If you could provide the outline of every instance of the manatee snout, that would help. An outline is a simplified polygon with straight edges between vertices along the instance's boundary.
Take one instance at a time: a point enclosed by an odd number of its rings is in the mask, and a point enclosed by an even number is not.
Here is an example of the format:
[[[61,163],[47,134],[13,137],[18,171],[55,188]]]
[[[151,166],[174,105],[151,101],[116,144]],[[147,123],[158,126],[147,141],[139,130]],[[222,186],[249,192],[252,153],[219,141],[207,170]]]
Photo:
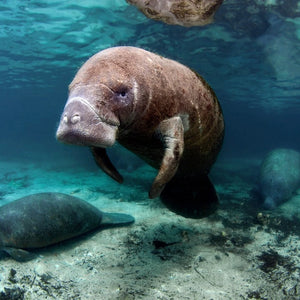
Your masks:
[[[86,146],[86,145],[98,147],[104,147],[104,148],[112,146],[115,142],[117,129],[119,125],[118,119],[109,111],[104,108],[101,109],[101,115],[97,113],[96,108],[92,105],[83,97],[69,97],[68,101],[64,109],[56,134],[56,138],[61,142],[69,144],[73,144]]]

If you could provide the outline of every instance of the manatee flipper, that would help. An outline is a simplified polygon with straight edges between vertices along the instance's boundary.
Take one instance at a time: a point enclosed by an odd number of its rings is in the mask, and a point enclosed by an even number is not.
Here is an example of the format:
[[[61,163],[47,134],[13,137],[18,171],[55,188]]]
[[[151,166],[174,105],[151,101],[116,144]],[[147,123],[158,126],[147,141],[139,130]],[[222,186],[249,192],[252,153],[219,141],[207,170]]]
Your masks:
[[[36,258],[36,254],[32,253],[22,249],[19,249],[11,247],[4,247],[0,249],[5,252],[9,255],[14,259],[17,261],[22,262],[28,261],[34,258]]]
[[[181,118],[177,116],[163,121],[160,123],[156,131],[156,133],[162,142],[165,152],[161,164],[160,168],[157,175],[152,184],[151,188],[149,192],[149,197],[154,198],[159,196],[167,183],[172,179],[176,172],[178,168],[181,157],[183,152],[184,144],[184,130]]]
[[[103,212],[102,221],[101,220],[101,225],[116,226],[124,226],[132,223],[136,220],[131,215],[120,213],[109,213]]]
[[[91,151],[93,155],[95,161],[98,166],[107,174],[112,178],[119,183],[121,183],[123,182],[123,178],[114,166],[110,160],[104,148],[95,147],[91,147]]]
[[[263,207],[266,209],[270,209],[270,210],[275,208],[276,207],[276,203],[275,203],[274,199],[273,199],[270,197],[266,197],[265,202],[264,200]]]
[[[172,211],[185,217],[192,218],[200,218],[208,216],[216,210],[218,206],[218,197],[215,189],[208,176],[195,177],[181,178],[175,176],[165,187],[161,194],[161,199],[164,204],[168,208]]]

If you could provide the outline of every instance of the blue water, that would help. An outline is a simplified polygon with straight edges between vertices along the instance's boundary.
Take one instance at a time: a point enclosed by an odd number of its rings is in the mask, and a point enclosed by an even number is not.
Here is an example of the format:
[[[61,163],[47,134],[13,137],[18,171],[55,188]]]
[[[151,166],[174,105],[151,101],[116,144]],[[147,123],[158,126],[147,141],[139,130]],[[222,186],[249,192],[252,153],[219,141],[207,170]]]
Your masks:
[[[172,26],[149,20],[124,1],[79,1],[77,5],[48,1],[31,1],[25,4],[21,1],[5,1],[0,4],[0,20],[2,24],[0,34],[0,79],[1,111],[0,126],[1,130],[0,155],[9,158],[35,157],[47,152],[53,159],[65,154],[64,146],[58,144],[54,137],[57,124],[67,97],[67,87],[78,69],[87,58],[96,52],[111,46],[122,45],[129,45],[141,47],[179,61],[196,70],[207,80],[216,92],[224,111],[226,126],[226,137],[221,155],[225,157],[244,156],[259,156],[276,147],[300,148],[300,83],[300,33],[299,11],[280,6],[258,5],[259,13],[249,14],[246,10],[257,2],[253,0],[242,4],[227,0],[216,14],[214,23],[205,27],[186,28],[178,26]],[[81,150],[67,148],[75,153]]]

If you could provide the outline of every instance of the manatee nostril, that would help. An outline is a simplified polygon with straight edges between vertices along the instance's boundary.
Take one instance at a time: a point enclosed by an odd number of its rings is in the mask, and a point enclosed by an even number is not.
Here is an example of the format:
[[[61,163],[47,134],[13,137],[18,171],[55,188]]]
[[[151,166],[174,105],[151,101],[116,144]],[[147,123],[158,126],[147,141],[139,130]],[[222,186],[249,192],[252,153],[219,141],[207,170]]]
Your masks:
[[[68,122],[68,118],[66,113],[63,118],[63,122],[67,124]]]
[[[74,114],[71,119],[71,123],[74,124],[75,124],[80,121],[80,115],[78,114]]]

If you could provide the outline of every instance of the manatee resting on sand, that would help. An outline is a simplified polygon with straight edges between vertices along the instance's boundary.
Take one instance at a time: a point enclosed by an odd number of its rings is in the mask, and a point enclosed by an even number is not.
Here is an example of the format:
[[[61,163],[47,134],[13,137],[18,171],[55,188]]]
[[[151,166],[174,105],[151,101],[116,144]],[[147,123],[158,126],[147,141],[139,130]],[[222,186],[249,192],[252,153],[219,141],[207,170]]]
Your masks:
[[[185,216],[197,218],[206,215],[215,209],[218,201],[215,190],[207,176],[212,165],[215,161],[222,144],[224,132],[224,123],[221,108],[214,92],[200,75],[179,63],[139,48],[131,47],[116,47],[104,50],[91,57],[79,70],[69,87],[69,97],[64,109],[56,135],[59,141],[66,143],[89,146],[98,165],[109,175],[118,182],[122,182],[122,178],[107,156],[105,148],[112,146],[117,141],[159,171],[149,192],[149,198],[160,197],[168,208]]]
[[[286,201],[291,198],[293,193],[300,187],[300,153],[296,151],[289,149],[276,149],[267,154],[261,165],[260,176],[260,192],[264,200],[264,207],[268,209],[272,209]]]
[[[40,193],[24,197],[0,207],[0,250],[3,250],[17,260],[26,260],[31,258],[31,254],[23,249],[29,249],[45,247],[83,234],[101,227],[106,227],[117,225],[127,225],[134,222],[134,218],[128,214],[110,213],[106,213],[102,212],[92,205],[78,198],[60,193]]]
[[[145,14],[148,18],[161,21],[168,24],[186,26],[202,26],[211,23],[213,19],[214,14],[221,4],[222,4],[223,0],[125,0],[129,3],[136,6],[141,12]]]

